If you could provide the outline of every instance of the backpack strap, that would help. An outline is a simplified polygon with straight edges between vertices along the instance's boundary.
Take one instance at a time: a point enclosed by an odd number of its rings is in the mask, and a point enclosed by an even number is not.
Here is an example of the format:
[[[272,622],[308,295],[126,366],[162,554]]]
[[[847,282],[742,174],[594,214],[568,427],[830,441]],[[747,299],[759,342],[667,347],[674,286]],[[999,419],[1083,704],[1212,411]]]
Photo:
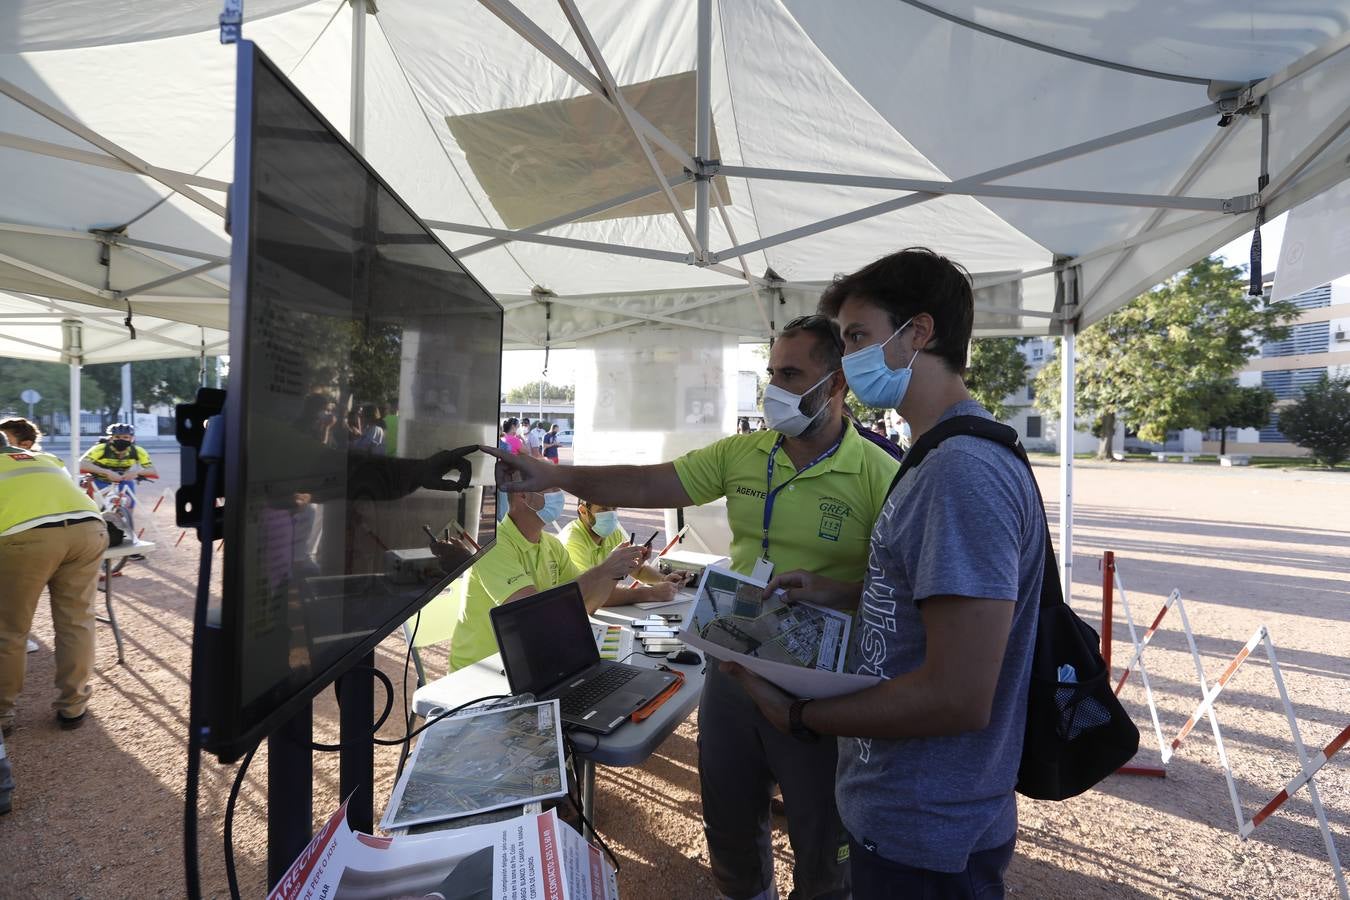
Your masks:
[[[850,415],[848,419],[852,427],[860,437],[876,446],[898,462],[903,460],[903,451],[888,439],[866,428],[855,418]]]
[[[914,443],[906,454],[890,486],[889,494],[909,470],[918,466],[930,451],[948,438],[957,435],[967,435],[990,440],[1006,447],[1022,461],[1032,478],[1032,485],[1046,526],[1044,567],[1040,603],[1040,609],[1065,604],[1043,501],[1028,457],[1018,438],[1017,432],[1011,427],[984,417],[965,415],[946,419],[927,431]]]

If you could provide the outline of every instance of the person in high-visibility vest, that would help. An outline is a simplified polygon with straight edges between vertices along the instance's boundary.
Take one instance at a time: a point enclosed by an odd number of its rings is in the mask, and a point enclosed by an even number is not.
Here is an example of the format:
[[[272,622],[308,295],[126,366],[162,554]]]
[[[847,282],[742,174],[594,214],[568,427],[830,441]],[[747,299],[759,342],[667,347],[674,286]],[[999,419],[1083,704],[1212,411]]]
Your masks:
[[[115,423],[107,428],[106,437],[85,452],[80,461],[80,472],[95,476],[97,486],[101,488],[115,482],[127,481],[133,492],[138,479],[158,479],[158,474],[149,455],[144,448],[136,444],[134,428],[127,423]]]
[[[77,728],[84,720],[91,691],[90,682],[95,656],[95,600],[99,568],[108,543],[107,531],[94,501],[72,481],[61,459],[48,453],[9,445],[7,439],[0,442],[0,610],[0,731],[7,732],[13,727],[16,701],[25,675],[26,640],[42,590],[49,588],[55,641],[57,699],[53,704],[58,722],[64,728]]]

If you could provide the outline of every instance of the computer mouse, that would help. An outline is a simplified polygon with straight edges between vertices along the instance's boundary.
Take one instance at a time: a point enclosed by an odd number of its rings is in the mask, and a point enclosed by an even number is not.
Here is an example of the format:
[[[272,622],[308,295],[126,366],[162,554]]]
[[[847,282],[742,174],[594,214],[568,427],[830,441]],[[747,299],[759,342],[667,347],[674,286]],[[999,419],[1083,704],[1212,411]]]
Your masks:
[[[693,650],[685,648],[681,650],[669,652],[666,656],[667,661],[679,664],[697,665],[703,661],[701,656]]]

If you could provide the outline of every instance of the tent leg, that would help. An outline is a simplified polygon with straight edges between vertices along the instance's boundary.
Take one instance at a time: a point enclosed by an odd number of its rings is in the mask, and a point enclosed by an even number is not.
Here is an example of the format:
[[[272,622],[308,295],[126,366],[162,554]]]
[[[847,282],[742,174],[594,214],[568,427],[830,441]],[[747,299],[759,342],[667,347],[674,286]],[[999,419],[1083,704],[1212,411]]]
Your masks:
[[[81,366],[75,362],[69,363],[70,375],[70,434],[69,463],[72,476],[78,477],[79,471],[79,461],[81,454],[80,442],[81,374]]]
[[[120,420],[134,425],[134,418],[132,400],[131,363],[124,363],[121,370],[122,414],[125,417]]]
[[[1075,320],[1069,319],[1064,322],[1061,349],[1061,377],[1060,468],[1060,554],[1062,589],[1066,602],[1070,599],[1072,587],[1072,566],[1073,552],[1072,541],[1073,495],[1072,489],[1076,410],[1074,388],[1075,366]]]
[[[365,0],[351,0],[353,15],[353,30],[352,39],[350,129],[351,142],[358,152],[363,154],[365,150],[364,143],[365,77],[364,67],[365,55],[367,6]]]
[[[712,0],[698,0],[697,11],[697,64],[696,87],[695,157],[700,165],[706,162],[711,152],[711,112],[710,108]],[[695,193],[696,218],[695,231],[698,245],[705,253],[708,246],[710,194],[710,180],[704,172],[696,172]]]

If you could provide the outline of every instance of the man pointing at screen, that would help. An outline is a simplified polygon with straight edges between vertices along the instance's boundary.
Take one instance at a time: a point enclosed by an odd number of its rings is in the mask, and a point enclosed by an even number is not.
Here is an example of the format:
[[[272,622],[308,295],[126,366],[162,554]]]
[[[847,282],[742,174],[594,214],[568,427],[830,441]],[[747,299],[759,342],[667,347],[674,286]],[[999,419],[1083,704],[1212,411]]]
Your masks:
[[[771,430],[729,437],[670,462],[646,466],[559,466],[488,450],[524,480],[505,486],[508,491],[538,491],[558,487],[606,507],[677,508],[726,498],[733,569],[749,575],[763,558],[782,571],[801,568],[843,581],[862,582],[871,531],[898,465],[885,451],[863,439],[843,417],[846,383],[840,366],[843,342],[835,325],[820,315],[790,321],[771,348],[764,413]],[[699,762],[704,821],[712,872],[720,896],[741,900],[776,897],[771,850],[770,801],[775,783],[781,788],[794,855],[793,900],[849,896],[848,840],[836,810],[833,785],[838,748],[830,741],[805,742],[776,731],[734,679],[709,666],[699,710]]]

